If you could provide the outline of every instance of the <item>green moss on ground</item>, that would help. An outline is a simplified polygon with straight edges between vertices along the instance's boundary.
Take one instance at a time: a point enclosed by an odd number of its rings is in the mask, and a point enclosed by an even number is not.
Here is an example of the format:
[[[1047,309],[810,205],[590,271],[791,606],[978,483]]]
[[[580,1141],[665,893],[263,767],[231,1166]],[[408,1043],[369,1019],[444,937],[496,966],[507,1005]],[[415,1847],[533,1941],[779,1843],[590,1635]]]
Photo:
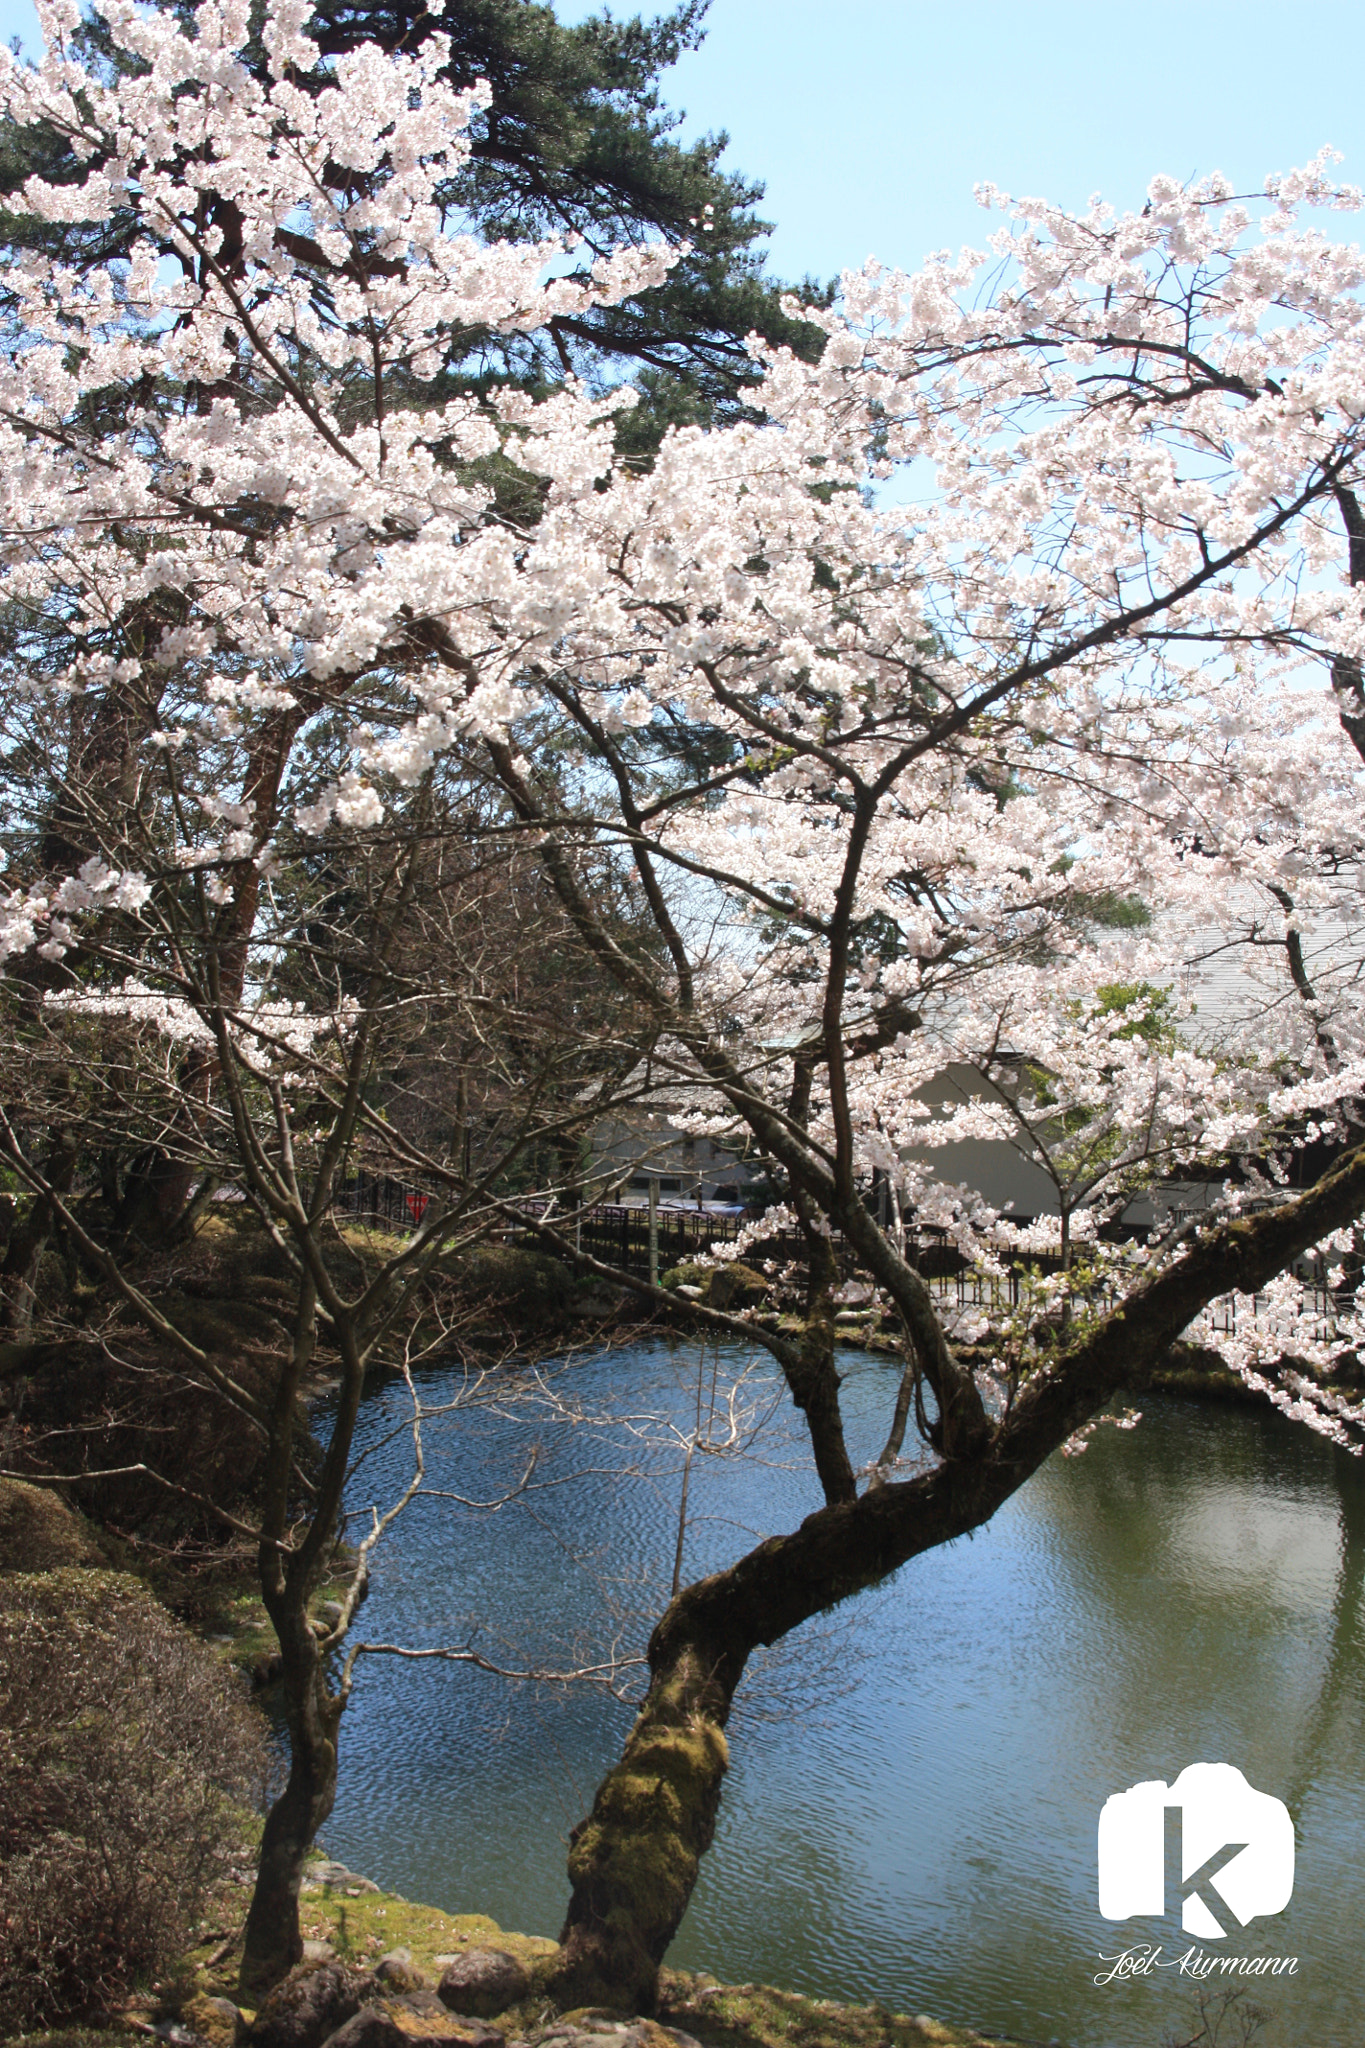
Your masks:
[[[305,1942],[326,1942],[338,1956],[362,1966],[371,1965],[382,1955],[396,1949],[408,1949],[414,1963],[435,1985],[451,1956],[489,1947],[516,1956],[531,1976],[534,1991],[524,2005],[500,2016],[493,2024],[517,2033],[508,2023],[515,2016],[529,2026],[538,2025],[547,2006],[541,1988],[559,1949],[553,1940],[504,1931],[488,1915],[453,1914],[387,1893],[356,1890],[329,1884],[301,1896],[301,1924]],[[234,1997],[248,1894],[244,1889],[237,1896],[240,1923],[230,1944],[207,1935],[188,1955],[175,1987],[177,2008],[194,1995]]]
[[[694,2035],[707,2048],[1011,2048],[1010,2042],[920,2016],[895,2015],[879,2004],[846,2006],[760,1985],[719,1986],[707,1975],[665,1968],[661,1974],[658,2020]],[[551,2018],[543,1988],[558,1952],[555,1941],[507,1931],[486,1915],[449,1913],[386,1893],[348,1894],[344,1887],[329,1886],[303,1897],[304,1938],[327,1941],[340,1955],[364,1966],[395,1947],[408,1949],[416,1966],[435,1984],[449,1956],[487,1947],[514,1955],[530,1973],[534,1989],[526,2000],[485,2023],[516,2040]],[[240,1950],[238,1946],[212,1970],[193,1973],[196,1991],[231,1997]],[[88,2048],[116,2048],[113,2042],[91,2043]]]
[[[338,1952],[364,1964],[395,1948],[410,1949],[414,1964],[436,1982],[445,1966],[435,1958],[483,1948],[494,1948],[515,1956],[532,1974],[543,1978],[558,1949],[553,1940],[503,1931],[495,1920],[481,1914],[452,1914],[384,1893],[348,1894],[344,1887],[325,1886],[319,1893],[305,1893],[302,1904],[305,1938],[328,1940]]]
[[[757,1984],[721,1986],[706,1974],[665,1968],[661,1975],[658,2021],[694,2035],[704,2048],[1015,2048],[1011,2042],[928,2018],[893,2014],[881,2004],[841,2005]],[[526,2000],[485,2022],[514,2041],[553,2019],[543,1988],[559,1951],[554,1940],[507,1931],[485,1914],[454,1914],[383,1892],[356,1892],[330,1885],[302,1897],[303,1932],[307,1941],[325,1941],[339,1955],[364,1967],[393,1949],[408,1949],[416,1966],[435,1985],[449,1957],[483,1948],[511,1954],[527,1969],[534,1987]],[[225,1945],[220,1924],[229,1905],[244,1922],[247,1891],[221,1898],[213,1930],[189,1952],[156,1997],[141,1999],[137,2032],[115,2021],[106,2028],[72,2027],[26,2036],[0,2036],[0,2048],[129,2048],[147,2041],[148,2022],[174,2014],[190,2020],[195,2001],[207,1997],[234,1998],[242,1929]]]

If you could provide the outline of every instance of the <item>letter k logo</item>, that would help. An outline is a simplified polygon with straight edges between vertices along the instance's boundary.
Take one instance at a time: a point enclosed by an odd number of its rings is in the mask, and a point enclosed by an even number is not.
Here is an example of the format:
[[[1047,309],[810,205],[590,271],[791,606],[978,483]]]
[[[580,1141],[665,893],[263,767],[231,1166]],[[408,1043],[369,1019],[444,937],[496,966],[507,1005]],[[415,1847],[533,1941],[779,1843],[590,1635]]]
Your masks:
[[[1170,1898],[1172,1894],[1182,1902],[1182,1927],[1184,1931],[1208,1939],[1223,1937],[1228,1931],[1218,1920],[1213,1909],[1214,1900],[1218,1895],[1213,1883],[1219,1872],[1249,1845],[1245,1842],[1228,1843],[1213,1853],[1192,1874],[1184,1875],[1184,1806],[1167,1804],[1164,1809],[1164,1898]],[[1214,1897],[1210,1897],[1202,1888],[1206,1885],[1213,1887]]]

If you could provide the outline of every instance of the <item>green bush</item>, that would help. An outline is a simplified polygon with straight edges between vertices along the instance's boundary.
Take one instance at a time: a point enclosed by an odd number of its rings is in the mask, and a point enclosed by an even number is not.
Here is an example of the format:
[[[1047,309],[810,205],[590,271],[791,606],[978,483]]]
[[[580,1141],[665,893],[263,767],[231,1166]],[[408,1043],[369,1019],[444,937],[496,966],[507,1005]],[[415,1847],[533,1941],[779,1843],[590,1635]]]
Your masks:
[[[533,1326],[559,1323],[567,1313],[574,1297],[574,1276],[563,1263],[538,1250],[521,1244],[480,1246],[451,1260],[446,1269],[462,1297],[515,1324]]]
[[[245,1807],[259,1794],[266,1768],[265,1728],[216,1657],[158,1605],[137,1581],[114,1573],[70,1569],[0,1577],[0,1862],[4,1867],[4,1911],[0,1918],[0,2010],[13,2028],[109,2012],[136,1982],[165,1969],[183,1949],[210,1886],[240,1850],[247,1825]]]
[[[662,1285],[673,1292],[684,1286],[694,1286],[701,1290],[702,1298],[713,1306],[726,1309],[755,1305],[763,1301],[768,1293],[769,1282],[763,1273],[741,1261],[735,1260],[713,1267],[689,1261],[664,1273]]]

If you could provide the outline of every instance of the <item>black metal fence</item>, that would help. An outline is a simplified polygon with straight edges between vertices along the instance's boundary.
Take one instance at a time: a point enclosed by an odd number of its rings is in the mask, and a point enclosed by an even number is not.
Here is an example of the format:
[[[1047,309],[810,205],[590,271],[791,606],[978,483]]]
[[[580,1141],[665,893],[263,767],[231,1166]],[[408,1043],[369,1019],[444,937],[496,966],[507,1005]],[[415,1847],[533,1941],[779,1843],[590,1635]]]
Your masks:
[[[430,1200],[429,1193],[390,1177],[367,1174],[362,1172],[341,1185],[334,1196],[334,1209],[373,1227],[380,1226],[394,1230],[415,1230],[420,1223]]]
[[[566,1219],[560,1226],[580,1250],[601,1261],[634,1273],[648,1273],[650,1260],[650,1222],[648,1209],[632,1205],[600,1204],[573,1220]],[[733,1243],[746,1219],[742,1214],[720,1215],[701,1210],[662,1208],[657,1211],[657,1252],[659,1273],[689,1262],[718,1244]]]
[[[943,1230],[922,1225],[906,1235],[905,1255],[930,1284],[944,1308],[975,1309],[989,1316],[1018,1309],[1036,1279],[1060,1270],[1059,1257],[1033,1253],[994,1275],[970,1265]],[[517,1204],[526,1220],[522,1225],[509,1218],[497,1234],[505,1240],[527,1234],[532,1220],[547,1217],[568,1244],[603,1263],[644,1277],[650,1271],[650,1220],[647,1206],[603,1203],[575,1214],[539,1200]],[[735,1239],[752,1219],[740,1213],[660,1206],[656,1213],[658,1273],[663,1274]],[[430,1199],[428,1192],[390,1177],[360,1173],[338,1188],[334,1204],[339,1211],[372,1226],[400,1232],[418,1229]],[[743,1255],[747,1263],[805,1264],[805,1246],[794,1232],[775,1232],[751,1242]],[[1318,1280],[1306,1305],[1312,1313],[1326,1317],[1344,1305],[1344,1293],[1329,1294],[1323,1276],[1304,1274]],[[842,1282],[858,1278],[858,1267],[844,1239],[836,1232],[831,1243]],[[1233,1305],[1225,1301],[1215,1313],[1215,1327],[1229,1332],[1236,1326]],[[1101,1286],[1095,1305],[1118,1300],[1118,1290]],[[1358,1261],[1352,1260],[1347,1292],[1359,1283]]]
[[[647,1273],[650,1259],[650,1219],[646,1204],[600,1203],[577,1213],[545,1201],[528,1199],[515,1205],[526,1218],[526,1227],[543,1216],[577,1250],[633,1273]],[[656,1214],[659,1272],[690,1262],[718,1245],[732,1244],[753,1219],[742,1212],[659,1205]],[[335,1209],[370,1226],[411,1232],[420,1226],[431,1193],[395,1178],[361,1172],[338,1187]],[[965,1287],[974,1277],[944,1231],[924,1227],[907,1238],[906,1254],[926,1278],[941,1280],[961,1276]],[[757,1265],[769,1261],[805,1263],[805,1244],[796,1232],[776,1231],[752,1242],[744,1256]],[[832,1245],[841,1278],[852,1278],[857,1266],[840,1233],[833,1234]],[[517,1236],[519,1226],[509,1218],[495,1235]],[[1029,1263],[1049,1271],[1057,1262],[1042,1258]]]

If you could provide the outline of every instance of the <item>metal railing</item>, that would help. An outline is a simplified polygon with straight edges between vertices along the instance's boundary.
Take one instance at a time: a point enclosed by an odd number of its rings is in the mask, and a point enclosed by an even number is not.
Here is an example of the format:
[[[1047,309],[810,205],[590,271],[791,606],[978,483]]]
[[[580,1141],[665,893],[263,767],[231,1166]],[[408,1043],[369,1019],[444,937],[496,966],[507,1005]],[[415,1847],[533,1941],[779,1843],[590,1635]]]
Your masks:
[[[1017,1313],[1038,1280],[1060,1271],[1060,1258],[1040,1253],[1017,1259],[999,1274],[971,1267],[942,1230],[924,1227],[907,1235],[905,1252],[945,1310],[976,1311],[990,1320]],[[581,1211],[559,1210],[546,1201],[528,1199],[516,1205],[528,1220],[548,1214],[575,1248],[606,1264],[643,1277],[650,1271],[650,1216],[643,1204],[600,1203]],[[741,1214],[660,1205],[657,1211],[657,1265],[661,1275],[735,1239],[750,1219]],[[412,1232],[419,1226],[430,1196],[424,1191],[390,1177],[360,1173],[337,1189],[336,1209],[371,1225]],[[743,1256],[749,1264],[804,1265],[806,1248],[797,1233],[779,1232],[752,1243]],[[1359,1276],[1353,1274],[1349,1287],[1334,1294],[1323,1282],[1310,1286],[1305,1303],[1310,1313],[1325,1319],[1345,1307]],[[841,1281],[858,1278],[858,1270],[842,1235],[834,1233],[832,1245]],[[1125,1290],[1103,1281],[1084,1297],[1091,1306],[1105,1309],[1118,1305]],[[1224,1299],[1213,1310],[1213,1328],[1224,1335],[1236,1333],[1236,1304]],[[518,1225],[509,1222],[494,1234],[504,1240],[518,1235]]]
[[[1026,1297],[1031,1280],[1042,1270],[1058,1271],[1059,1262],[1038,1260],[1011,1267],[1003,1274],[988,1274],[966,1266],[955,1272],[928,1276],[931,1290],[940,1306],[961,1311],[976,1310],[990,1319],[1017,1312]],[[1304,1308],[1310,1315],[1326,1320],[1350,1307],[1353,1287],[1333,1291],[1323,1283],[1305,1286]],[[1125,1297],[1123,1288],[1102,1284],[1077,1297],[1085,1306],[1106,1310],[1117,1307]],[[1211,1323],[1215,1333],[1233,1335],[1237,1328],[1237,1303],[1228,1296],[1212,1306]],[[1263,1293],[1254,1298],[1259,1305],[1267,1299]]]

